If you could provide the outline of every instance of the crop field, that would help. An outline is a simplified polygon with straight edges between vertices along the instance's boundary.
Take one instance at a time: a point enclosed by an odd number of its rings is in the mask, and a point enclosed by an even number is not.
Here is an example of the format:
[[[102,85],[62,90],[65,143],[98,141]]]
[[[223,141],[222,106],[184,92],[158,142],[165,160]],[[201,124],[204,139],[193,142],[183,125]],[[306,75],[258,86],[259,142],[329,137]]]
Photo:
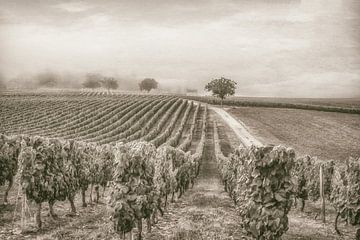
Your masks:
[[[258,107],[279,108],[311,110],[323,111],[328,112],[334,112],[353,113],[360,114],[360,100],[356,98],[334,99],[323,99],[301,98],[280,98],[258,97],[230,97],[222,101],[219,99],[212,96],[186,96],[187,99],[195,100],[212,104],[218,105],[222,104],[228,106]]]
[[[102,144],[121,142],[127,142],[140,139],[153,142],[157,147],[170,140],[172,146],[178,146],[186,140],[179,133],[176,139],[168,138],[181,127],[180,132],[190,130],[184,127],[191,125],[193,120],[199,118],[204,111],[202,106],[196,111],[197,106],[189,102],[172,96],[139,95],[99,96],[90,94],[85,95],[79,94],[61,94],[57,95],[49,94],[39,95],[25,94],[5,96],[1,96],[1,126],[5,134],[20,134],[37,135],[52,138],[69,139]]]
[[[280,108],[238,107],[221,107],[173,95],[132,94],[108,92],[89,92],[69,91],[35,92],[7,91],[0,95],[0,239],[134,239],[239,239],[310,239],[354,239],[360,220],[360,191],[359,174],[360,119],[358,114],[308,110]],[[319,167],[325,171],[326,224],[322,222],[320,200],[324,197],[319,190]],[[353,106],[346,100],[340,103],[320,101],[322,105],[347,109]],[[264,145],[250,145],[240,135],[259,139]],[[240,121],[245,125],[240,129],[233,122]],[[330,159],[335,161],[327,163],[320,161]],[[300,103],[315,104],[314,100]],[[267,144],[284,145],[280,146],[264,146]],[[335,218],[338,226],[334,230]],[[226,117],[228,112],[233,118]]]
[[[341,98],[343,99],[335,98],[281,98],[261,97],[230,97],[228,100],[251,102],[277,103],[298,104],[310,105],[323,106],[342,107],[345,108],[355,108],[359,109],[360,107],[360,99],[352,98]]]
[[[298,154],[304,155],[307,154],[318,157],[323,160],[328,160],[345,161],[351,156],[360,156],[360,115],[356,114],[352,114],[328,112],[289,109],[263,108],[237,107],[238,108],[229,108],[227,111],[240,120],[244,122],[251,132],[255,136],[265,144],[283,144],[294,148]]]

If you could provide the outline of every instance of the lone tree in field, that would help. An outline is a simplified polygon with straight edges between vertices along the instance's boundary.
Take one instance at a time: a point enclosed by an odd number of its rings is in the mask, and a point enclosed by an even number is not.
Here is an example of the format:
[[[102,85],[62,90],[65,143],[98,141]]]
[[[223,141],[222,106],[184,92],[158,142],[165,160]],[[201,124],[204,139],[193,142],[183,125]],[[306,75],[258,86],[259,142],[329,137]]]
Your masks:
[[[234,81],[233,80],[222,77],[218,79],[215,79],[210,82],[205,86],[205,90],[210,91],[212,92],[213,96],[219,97],[221,100],[221,107],[224,99],[228,96],[234,95],[237,83]]]
[[[111,89],[117,89],[118,87],[118,82],[112,77],[104,77],[104,78],[101,82],[102,86],[108,90],[109,92],[110,90]]]
[[[86,75],[86,79],[85,82],[82,83],[83,87],[88,88],[94,89],[96,88],[100,88],[101,86],[101,82],[103,79],[103,77],[99,74],[90,73]]]
[[[157,89],[158,87],[158,83],[155,79],[151,78],[146,78],[139,83],[140,91],[143,91],[144,90],[148,92],[152,90],[153,89]]]

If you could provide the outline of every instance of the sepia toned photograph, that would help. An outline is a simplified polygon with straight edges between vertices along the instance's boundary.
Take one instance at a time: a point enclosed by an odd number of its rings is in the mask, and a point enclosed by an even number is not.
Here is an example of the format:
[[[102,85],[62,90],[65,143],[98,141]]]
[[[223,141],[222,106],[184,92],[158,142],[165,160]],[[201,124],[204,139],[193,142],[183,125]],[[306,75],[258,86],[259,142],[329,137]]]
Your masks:
[[[360,0],[0,0],[0,240],[299,240],[360,240]]]

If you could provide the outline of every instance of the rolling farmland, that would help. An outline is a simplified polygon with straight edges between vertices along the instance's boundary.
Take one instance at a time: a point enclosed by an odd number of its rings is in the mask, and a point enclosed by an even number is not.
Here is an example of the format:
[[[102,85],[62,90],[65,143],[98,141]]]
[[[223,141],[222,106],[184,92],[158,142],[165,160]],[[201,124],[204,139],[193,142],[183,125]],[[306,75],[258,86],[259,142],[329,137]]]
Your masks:
[[[360,240],[360,0],[328,1],[324,0],[184,1],[50,0],[0,0],[0,240],[316,240]]]
[[[245,123],[253,135],[257,137],[265,144],[284,144],[292,147],[301,155],[309,154],[316,156],[324,160],[329,160],[344,161],[351,156],[358,156],[360,153],[360,115],[356,114],[350,114],[326,112],[288,109],[262,108],[240,108],[229,108],[228,112]]]
[[[2,109],[1,110],[1,125],[5,134],[20,134],[37,135],[52,138],[70,139],[88,142],[96,142],[100,144],[122,142],[128,142],[134,140],[142,139],[155,142],[158,146],[166,142],[173,131],[182,126],[182,130],[187,131],[184,127],[192,124],[193,116],[195,112],[196,106],[187,101],[175,97],[167,96],[140,96],[134,95],[106,96],[92,96],[91,94],[84,96],[76,94],[72,95],[25,95],[15,96],[6,96],[1,98]],[[177,134],[179,139],[174,146],[182,143],[181,134]],[[195,113],[199,114],[203,113],[203,109],[202,108]]]
[[[318,184],[318,169],[321,164],[315,156],[323,159],[331,155],[345,161],[351,155],[358,156],[358,115],[293,109],[247,108],[224,108],[233,116],[245,123],[246,129],[264,144],[272,143],[286,146],[247,146],[234,129],[217,107],[171,95],[129,94],[118,94],[103,92],[6,92],[0,96],[0,165],[3,169],[0,175],[0,197],[9,202],[0,206],[0,237],[7,239],[115,239],[134,236],[145,239],[250,239],[255,236],[265,236],[269,239],[277,239],[282,235],[287,239],[336,239],[337,235],[332,226],[345,195],[348,201],[355,201],[358,193],[357,159],[349,161],[354,167],[345,171],[345,164],[324,165],[325,172],[335,172],[327,175],[327,205],[327,224],[321,225],[321,220],[314,220],[312,214],[320,212]],[[345,226],[339,219],[339,224],[344,239],[351,239],[357,229],[350,224]],[[348,172],[349,193],[342,192],[344,171]],[[346,204],[346,210],[353,215],[349,221],[357,222],[356,208]],[[297,153],[314,155],[309,159],[295,157],[295,151],[286,147],[291,145]],[[304,204],[305,211],[293,206],[294,196]],[[250,188],[245,179],[256,185],[261,180],[263,187]],[[255,216],[250,211],[259,211],[265,207],[267,211]],[[278,187],[267,188],[273,181],[277,181]],[[300,230],[305,227],[311,229],[305,234]],[[303,196],[304,188],[311,201]],[[269,196],[259,200],[256,195]],[[260,169],[273,169],[271,173]],[[264,220],[265,216],[272,220]],[[6,183],[13,179],[12,184]]]
[[[182,195],[193,181],[202,157],[205,140],[205,131],[207,110],[205,105],[196,103],[172,96],[150,95],[120,95],[66,92],[37,94],[31,93],[5,94],[1,96],[1,128],[3,132],[2,141],[3,166],[7,169],[2,176],[2,183],[9,179],[9,174],[16,175],[17,166],[20,165],[20,182],[17,176],[9,195],[9,201],[15,204],[15,210],[4,209],[3,221],[10,221],[12,212],[17,212],[18,205],[14,191],[21,191],[21,184],[27,186],[26,195],[30,200],[34,200],[38,206],[31,206],[29,211],[37,211],[36,220],[38,227],[48,227],[48,221],[44,221],[41,212],[42,202],[49,202],[51,218],[55,218],[53,206],[56,200],[62,201],[69,197],[71,205],[71,214],[76,214],[78,200],[84,208],[88,204],[86,189],[95,187],[97,202],[100,197],[99,186],[106,186],[112,175],[112,161],[123,164],[124,152],[129,152],[128,161],[143,150],[147,153],[142,156],[146,169],[159,168],[162,164],[166,164],[152,174],[168,174],[175,170],[169,177],[173,180],[171,187],[156,193],[159,202],[165,196],[165,205],[169,196],[169,200],[174,198],[174,193]],[[167,160],[172,153],[184,159],[180,163],[177,156],[167,170]],[[129,169],[118,175],[122,177],[127,172],[138,171],[136,165],[129,165],[133,170]],[[118,182],[119,186],[128,186],[131,173],[122,184]],[[54,181],[63,181],[69,187],[54,185]],[[75,172],[69,173],[62,172],[62,168],[67,169],[75,168]],[[147,183],[149,188],[159,186],[152,181]],[[19,220],[23,224],[24,215],[19,213]],[[116,185],[113,185],[111,194],[115,194]],[[160,178],[158,184],[164,181],[167,185],[167,180]],[[29,174],[33,176],[31,180],[27,181]],[[19,161],[13,158],[19,155]],[[24,198],[22,204],[28,204]],[[15,220],[12,224],[21,224]],[[53,163],[53,159],[59,159]],[[94,200],[90,197],[90,203]],[[50,185],[51,189],[46,190]],[[157,158],[157,162],[152,161]],[[105,209],[100,207],[100,211]]]

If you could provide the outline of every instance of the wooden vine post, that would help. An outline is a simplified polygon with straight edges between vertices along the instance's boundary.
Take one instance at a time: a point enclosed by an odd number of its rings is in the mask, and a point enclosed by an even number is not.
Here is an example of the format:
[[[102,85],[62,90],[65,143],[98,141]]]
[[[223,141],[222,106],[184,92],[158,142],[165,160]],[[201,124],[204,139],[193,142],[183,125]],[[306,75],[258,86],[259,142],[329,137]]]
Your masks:
[[[321,215],[322,221],[324,224],[326,220],[325,217],[325,204],[324,187],[324,181],[323,170],[323,166],[321,163],[320,168],[320,189],[321,205]]]

